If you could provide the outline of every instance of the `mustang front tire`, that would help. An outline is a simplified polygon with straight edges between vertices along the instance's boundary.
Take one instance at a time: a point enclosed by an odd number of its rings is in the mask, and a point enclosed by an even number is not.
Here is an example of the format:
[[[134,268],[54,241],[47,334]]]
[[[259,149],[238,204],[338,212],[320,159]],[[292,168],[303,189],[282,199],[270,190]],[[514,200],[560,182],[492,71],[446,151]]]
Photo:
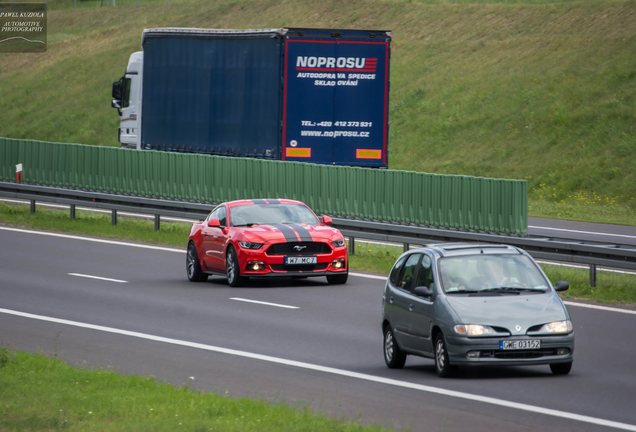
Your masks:
[[[347,281],[348,277],[348,273],[345,273],[341,274],[328,275],[326,276],[328,284],[345,284]]]
[[[234,248],[230,246],[227,253],[226,258],[226,273],[228,284],[232,287],[236,287],[240,286],[245,282],[246,278],[240,275],[240,265]]]
[[[196,248],[192,242],[189,242],[186,257],[186,271],[188,279],[193,282],[202,282],[208,280],[208,275],[201,270],[199,260],[197,255]]]

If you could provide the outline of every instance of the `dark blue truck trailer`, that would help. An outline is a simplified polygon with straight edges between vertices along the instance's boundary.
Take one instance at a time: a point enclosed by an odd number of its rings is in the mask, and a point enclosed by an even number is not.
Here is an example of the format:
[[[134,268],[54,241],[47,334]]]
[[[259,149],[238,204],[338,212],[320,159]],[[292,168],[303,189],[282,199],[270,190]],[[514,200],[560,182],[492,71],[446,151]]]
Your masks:
[[[388,127],[390,36],[389,31],[297,28],[238,30],[161,28],[143,30],[141,51],[131,55],[125,75],[113,85],[113,105],[120,114],[119,140],[122,146],[134,148],[308,162],[326,164],[387,168],[388,164]]]

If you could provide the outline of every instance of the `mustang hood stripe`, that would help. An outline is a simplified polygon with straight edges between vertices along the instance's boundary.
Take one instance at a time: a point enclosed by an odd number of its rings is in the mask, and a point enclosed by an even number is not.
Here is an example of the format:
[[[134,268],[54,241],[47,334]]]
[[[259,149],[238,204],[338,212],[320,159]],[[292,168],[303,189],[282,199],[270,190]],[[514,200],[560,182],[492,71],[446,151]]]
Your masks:
[[[275,228],[280,230],[283,234],[287,242],[297,242],[299,241],[297,235],[296,237],[296,233],[290,226],[282,224],[274,224],[270,226],[272,226]]]
[[[309,242],[313,241],[312,237],[309,231],[305,228],[302,225],[293,223],[288,225],[293,228],[297,232],[299,236],[301,241],[308,242]]]

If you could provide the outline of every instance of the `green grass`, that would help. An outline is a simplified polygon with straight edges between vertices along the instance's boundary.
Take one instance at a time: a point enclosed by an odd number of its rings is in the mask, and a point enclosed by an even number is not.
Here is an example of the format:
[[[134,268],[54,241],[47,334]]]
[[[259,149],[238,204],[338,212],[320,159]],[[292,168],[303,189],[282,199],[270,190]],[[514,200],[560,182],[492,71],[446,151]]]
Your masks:
[[[186,241],[191,224],[174,222],[162,223],[160,232],[154,231],[154,222],[135,218],[119,217],[117,226],[111,225],[111,216],[87,211],[77,211],[75,220],[70,220],[68,210],[51,210],[39,207],[34,215],[30,213],[28,205],[0,203],[0,224],[79,234],[96,237],[127,240],[152,244],[162,245],[185,249]],[[544,270],[552,281],[565,280],[570,281],[570,289],[562,295],[567,298],[610,304],[636,305],[636,276],[606,272],[597,272],[597,287],[591,287],[589,283],[589,272],[585,269],[575,269],[559,266],[543,265]],[[358,241],[355,246],[355,254],[349,257],[351,270],[355,272],[365,272],[385,276],[402,251],[402,246],[380,246]]]
[[[334,420],[302,409],[294,409],[281,404],[277,405],[243,399],[236,399],[209,393],[201,393],[188,388],[176,388],[149,378],[120,375],[110,371],[84,370],[70,367],[58,359],[52,359],[39,355],[12,352],[0,348],[0,431],[154,431],[284,431],[377,431],[384,430],[377,427],[364,427],[358,424]]]
[[[72,0],[49,1],[47,53],[0,54],[0,81],[2,85],[0,136],[115,146],[118,117],[109,104],[111,83],[121,76],[130,53],[139,49],[142,28],[160,26],[227,28],[252,28],[290,26],[392,29],[390,128],[390,163],[391,169],[528,179],[530,192],[530,215],[636,225],[636,3],[632,0],[584,0],[576,1],[524,0],[508,1],[452,0],[350,0],[344,8],[341,1],[218,0],[213,2],[177,1],[121,0],[118,7],[99,7],[99,1],[83,2],[74,10]]]

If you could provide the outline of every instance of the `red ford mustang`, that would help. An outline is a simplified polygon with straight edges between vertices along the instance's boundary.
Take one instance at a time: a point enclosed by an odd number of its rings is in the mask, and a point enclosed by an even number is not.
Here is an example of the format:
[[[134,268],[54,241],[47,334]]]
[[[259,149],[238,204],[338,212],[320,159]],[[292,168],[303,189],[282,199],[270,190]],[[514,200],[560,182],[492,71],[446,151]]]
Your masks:
[[[226,274],[230,286],[239,286],[249,277],[294,276],[326,276],[329,284],[345,284],[348,277],[348,257],[345,239],[339,230],[330,226],[332,220],[328,215],[318,218],[312,210],[302,202],[285,199],[254,199],[227,202],[216,206],[203,222],[194,223],[190,231],[186,260],[186,270],[189,281],[206,281],[209,274]]]

